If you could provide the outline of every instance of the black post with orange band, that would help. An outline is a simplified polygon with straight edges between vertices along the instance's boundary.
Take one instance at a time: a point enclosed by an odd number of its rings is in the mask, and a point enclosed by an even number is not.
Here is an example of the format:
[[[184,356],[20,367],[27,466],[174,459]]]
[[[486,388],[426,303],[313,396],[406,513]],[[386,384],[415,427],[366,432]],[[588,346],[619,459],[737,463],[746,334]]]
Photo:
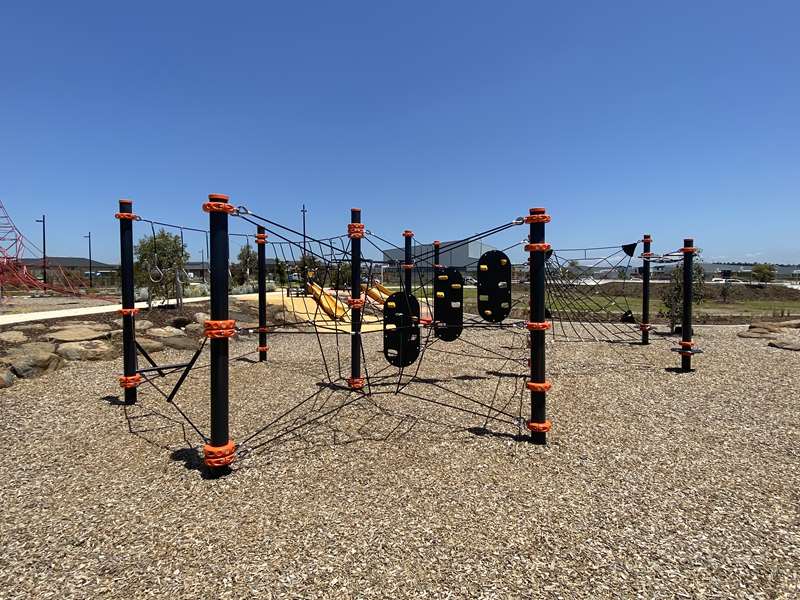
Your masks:
[[[405,243],[404,244],[404,262],[403,266],[404,272],[404,292],[410,296],[412,293],[413,267],[414,267],[412,255],[412,240],[414,235],[412,231],[406,229],[403,233]]]
[[[680,352],[681,358],[681,372],[687,372],[691,371],[693,337],[692,318],[693,296],[693,261],[696,250],[694,247],[694,239],[688,238],[684,240],[684,246],[681,250],[683,253],[683,304],[682,325],[681,329],[682,341],[680,345],[685,351]]]
[[[351,363],[350,376],[347,381],[351,389],[358,390],[364,388],[365,380],[361,374],[361,329],[363,302],[361,298],[361,243],[364,233],[364,227],[361,221],[361,208],[351,208],[351,219],[348,228],[348,235],[351,241],[351,298],[348,303],[351,311]]]
[[[229,319],[229,246],[228,225],[229,215],[235,213],[235,207],[229,203],[229,197],[221,194],[210,194],[208,202],[203,205],[203,210],[209,213],[210,267],[210,320],[205,322],[205,335],[209,338],[210,350],[210,440],[204,447],[204,462],[209,468],[216,469],[226,468],[233,460],[235,453],[235,445],[229,438],[229,337],[235,333],[235,322]]]
[[[649,345],[650,317],[650,293],[651,261],[652,253],[651,249],[652,239],[649,234],[645,234],[642,239],[643,245],[643,252],[642,256],[643,260],[642,273],[642,317],[640,325],[641,333],[641,345]]]
[[[526,246],[529,256],[530,283],[529,292],[529,321],[527,327],[530,333],[530,378],[526,386],[530,392],[531,417],[526,426],[530,432],[530,442],[541,445],[547,444],[547,435],[552,425],[546,417],[546,394],[552,384],[545,378],[545,334],[550,325],[546,320],[545,299],[546,274],[545,269],[546,257],[549,246],[545,241],[545,225],[550,219],[544,208],[531,208],[529,216],[525,220],[529,225],[529,242]]]
[[[264,226],[258,224],[257,228],[256,243],[258,247],[258,260],[257,265],[258,287],[258,308],[259,330],[259,362],[266,362],[267,354],[267,340],[266,333],[267,329],[266,318],[266,241],[267,237]]]
[[[131,200],[121,199],[119,203],[119,212],[115,215],[119,222],[120,229],[121,285],[122,316],[123,366],[123,375],[120,379],[120,385],[124,390],[124,399],[126,405],[136,404],[137,399],[137,386],[141,380],[141,376],[137,374],[138,366],[135,333],[135,310],[133,231],[133,222],[136,218],[133,212]]]

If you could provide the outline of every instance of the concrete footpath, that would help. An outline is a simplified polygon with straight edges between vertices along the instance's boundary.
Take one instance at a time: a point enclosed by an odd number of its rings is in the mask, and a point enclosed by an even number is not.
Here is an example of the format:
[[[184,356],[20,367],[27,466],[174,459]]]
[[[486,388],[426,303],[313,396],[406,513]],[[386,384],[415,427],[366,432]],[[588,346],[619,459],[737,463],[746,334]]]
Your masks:
[[[91,315],[117,312],[122,308],[122,304],[110,304],[106,305],[35,312],[0,315],[0,326],[10,325],[34,321],[70,318]],[[230,295],[230,298],[241,300],[257,300],[257,294]],[[184,304],[198,303],[208,301],[210,297],[187,298],[183,300]],[[153,307],[175,304],[175,299],[153,303]],[[137,302],[134,307],[141,308],[148,308],[147,302]],[[267,293],[268,296],[281,293],[281,291]]]

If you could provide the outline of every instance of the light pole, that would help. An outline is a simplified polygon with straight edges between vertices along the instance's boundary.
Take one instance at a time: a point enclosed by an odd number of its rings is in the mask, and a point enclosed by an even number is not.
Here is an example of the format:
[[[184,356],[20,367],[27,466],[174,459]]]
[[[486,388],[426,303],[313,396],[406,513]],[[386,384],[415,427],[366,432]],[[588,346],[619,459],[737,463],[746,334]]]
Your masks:
[[[83,237],[88,240],[89,265],[89,285],[90,289],[93,288],[93,270],[92,255],[91,232],[89,234]]]
[[[42,260],[43,282],[46,287],[47,283],[47,265],[46,242],[46,216],[43,214],[41,219],[34,220],[38,223],[42,223],[42,249],[43,255]]]

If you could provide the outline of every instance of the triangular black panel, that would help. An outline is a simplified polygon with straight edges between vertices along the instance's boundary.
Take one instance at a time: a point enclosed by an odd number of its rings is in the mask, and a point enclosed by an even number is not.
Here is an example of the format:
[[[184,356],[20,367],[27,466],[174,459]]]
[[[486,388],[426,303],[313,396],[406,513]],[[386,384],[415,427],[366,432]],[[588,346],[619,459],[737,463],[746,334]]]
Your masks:
[[[436,337],[446,342],[454,341],[460,336],[463,330],[463,277],[457,269],[450,267],[436,270],[434,282],[434,330]]]
[[[412,295],[401,292],[395,292],[386,299],[383,309],[384,325],[383,333],[384,349],[384,356],[391,365],[398,367],[405,367],[413,363],[418,357],[420,353],[420,329],[419,324],[420,308],[418,300]]]
[[[497,250],[493,250],[483,254],[479,260],[477,276],[478,284],[478,310],[480,315],[484,320],[497,323],[502,321],[510,314],[511,306],[511,279],[512,271],[511,262],[505,253]]]
[[[631,243],[629,244],[625,244],[621,247],[625,254],[630,257],[633,257],[635,253],[637,245],[637,243]]]

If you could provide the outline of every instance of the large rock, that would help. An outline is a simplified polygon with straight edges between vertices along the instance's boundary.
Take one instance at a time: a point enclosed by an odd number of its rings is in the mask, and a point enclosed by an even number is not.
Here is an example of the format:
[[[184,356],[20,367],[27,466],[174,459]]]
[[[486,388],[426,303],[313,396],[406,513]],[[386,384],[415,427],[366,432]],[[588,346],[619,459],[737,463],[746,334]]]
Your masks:
[[[113,328],[108,324],[89,321],[77,321],[71,322],[60,323],[53,326],[53,329],[58,330],[70,328],[83,328],[92,329],[96,331],[109,331]]]
[[[55,353],[57,345],[50,342],[43,342],[29,342],[21,344],[18,346],[9,348],[7,351],[8,354],[15,354],[37,352]]]
[[[184,336],[166,337],[159,340],[166,346],[174,349],[185,350],[191,350],[193,351],[197,349],[199,344],[198,340]]]
[[[10,369],[17,377],[24,378],[30,378],[37,377],[46,372],[54,371],[61,367],[64,363],[63,359],[56,354],[45,352],[32,352],[28,353],[21,353],[7,356],[0,359],[4,363],[8,365]]]
[[[110,337],[110,326],[108,330],[102,331],[92,328],[84,326],[77,326],[68,328],[56,330],[45,335],[44,338],[56,342],[64,342],[87,341],[101,339],[105,339]]]
[[[198,323],[191,323],[185,326],[184,330],[187,335],[197,336],[202,335],[204,330],[204,326]]]
[[[28,336],[21,331],[10,330],[12,331],[6,331],[0,332],[0,341],[11,343],[22,343],[28,341]]]
[[[765,329],[748,329],[750,330],[739,332],[737,335],[738,337],[743,338],[770,339],[776,339],[778,335],[774,333]]]
[[[180,336],[186,336],[185,332],[177,328],[169,326],[167,326],[160,328],[152,328],[147,331],[147,335],[152,337],[161,338],[166,338]]]
[[[144,319],[135,319],[134,322],[136,331],[144,331],[153,327],[154,323],[148,320]],[[114,323],[117,327],[122,328],[123,324],[123,320],[121,318],[115,320]]]
[[[106,342],[101,340],[70,342],[59,345],[57,350],[57,354],[68,360],[110,360],[116,357],[116,352],[112,346]]]
[[[148,353],[153,353],[163,351],[165,346],[161,341],[154,340],[147,338],[138,338],[136,340],[143,349]]]
[[[193,317],[194,321],[200,325],[204,325],[205,321],[210,319],[210,315],[206,313],[202,312],[198,312],[193,315]]]
[[[25,323],[27,324],[22,324],[12,327],[13,330],[24,331],[43,331],[47,329],[47,325],[40,323]]]
[[[7,368],[0,368],[0,389],[8,387],[12,385],[15,379],[15,376],[11,370]]]
[[[749,326],[749,330],[763,330],[768,332],[777,333],[783,333],[783,328],[781,324],[775,323],[762,323],[754,323]]]
[[[800,351],[800,341],[784,339],[768,342],[768,346],[780,349],[795,351]]]

